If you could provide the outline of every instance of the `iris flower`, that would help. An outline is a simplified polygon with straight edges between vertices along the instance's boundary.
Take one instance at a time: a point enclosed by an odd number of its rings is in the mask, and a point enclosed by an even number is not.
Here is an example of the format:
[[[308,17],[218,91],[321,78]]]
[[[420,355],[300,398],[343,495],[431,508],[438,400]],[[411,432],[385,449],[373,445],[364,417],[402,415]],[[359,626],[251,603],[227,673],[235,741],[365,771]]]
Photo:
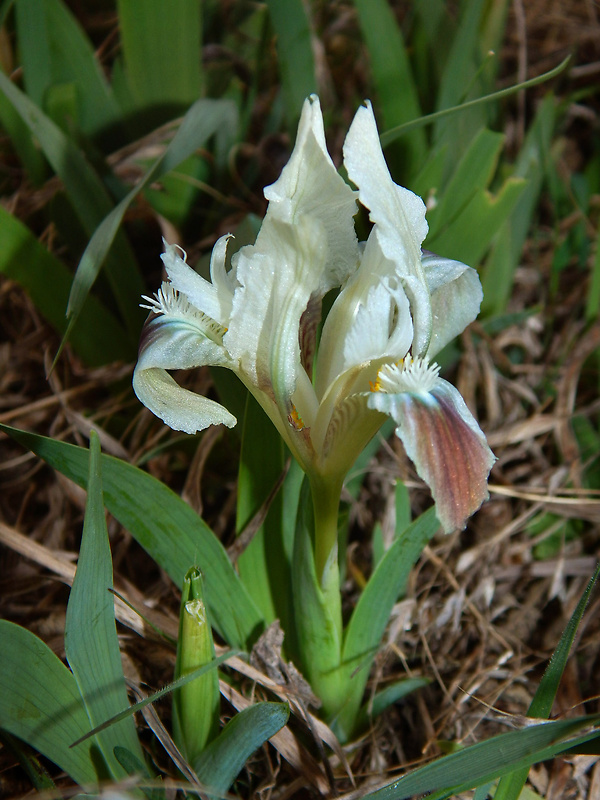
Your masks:
[[[168,244],[162,257],[168,278],[153,298],[145,298],[150,312],[143,330],[133,385],[139,400],[173,429],[194,433],[215,424],[235,425],[236,420],[221,404],[180,387],[167,371],[210,365],[231,369],[261,404],[310,480],[315,508],[335,519],[342,481],[359,453],[389,415],[418,473],[430,485],[440,523],[446,532],[461,528],[487,497],[487,478],[494,460],[483,433],[456,388],[440,377],[435,355],[477,317],[483,293],[475,269],[421,250],[428,229],[422,199],[394,183],[385,162],[371,105],[360,107],[346,137],[343,152],[346,171],[357,192],[342,179],[327,151],[320,103],[314,95],[304,103],[295,147],[278,180],[263,190],[269,207],[254,245],[242,247],[225,266],[229,234],[219,238],[212,251],[209,282],[194,271],[180,248]],[[358,202],[368,209],[373,225],[367,242],[358,242],[353,224]],[[334,544],[331,533],[322,549],[321,568]],[[331,310],[321,319],[324,296]]]

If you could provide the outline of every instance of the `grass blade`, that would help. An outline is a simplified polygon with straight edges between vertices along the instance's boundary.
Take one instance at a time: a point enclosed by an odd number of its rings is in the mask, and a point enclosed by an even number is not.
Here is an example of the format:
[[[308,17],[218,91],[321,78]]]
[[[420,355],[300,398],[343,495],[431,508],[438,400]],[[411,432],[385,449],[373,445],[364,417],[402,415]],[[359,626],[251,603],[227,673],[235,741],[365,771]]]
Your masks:
[[[0,237],[3,246],[0,251],[0,272],[19,283],[29,294],[41,315],[60,333],[64,333],[67,326],[65,312],[73,276],[65,266],[41,244],[26,226],[0,206]],[[71,337],[71,343],[74,349],[89,366],[99,366],[116,360],[129,361],[135,359],[136,349],[129,341],[123,327],[111,313],[93,295],[89,295]]]
[[[0,89],[8,98],[39,142],[48,160],[63,182],[69,198],[86,231],[90,235],[112,208],[112,202],[102,182],[84,155],[74,143],[23,93],[0,71]],[[132,341],[137,342],[143,316],[138,307],[139,297],[145,288],[132,252],[122,233],[115,242],[113,251],[107,265],[107,272],[118,307]]]
[[[310,27],[305,4],[300,0],[266,0],[273,27],[277,36],[277,46],[288,126],[294,132],[305,98],[318,90],[312,46]]]
[[[382,713],[393,704],[398,702],[409,694],[422,688],[430,684],[430,679],[423,677],[403,679],[387,687],[373,696],[372,701],[371,700],[362,706],[357,717],[356,730],[359,731],[365,729],[370,721]]]
[[[504,312],[511,292],[514,272],[518,265],[526,238],[530,231],[532,221],[546,172],[546,166],[550,151],[550,142],[556,119],[555,101],[552,95],[548,95],[541,104],[518,156],[513,175],[525,179],[527,184],[510,217],[498,233],[485,265],[482,280],[484,295],[481,312],[499,314]]]
[[[524,89],[531,88],[558,76],[567,66],[570,60],[569,55],[556,67],[541,75],[515,85],[451,107],[426,115],[384,132],[380,137],[381,143],[384,147],[414,129],[431,124],[437,120],[475,106],[504,98]]]
[[[159,112],[155,120],[156,124],[170,119],[199,98],[203,88],[201,43],[202,39],[202,4],[195,0],[170,0],[169,4],[161,0],[145,0],[142,11],[139,0],[118,0],[119,24],[126,79],[136,108],[153,109]]]
[[[393,129],[420,117],[421,113],[416,86],[409,61],[403,37],[393,12],[387,0],[353,0],[365,41],[368,49],[373,77],[382,117],[383,127]],[[423,131],[414,129],[403,143],[404,164],[413,165],[421,165],[426,156],[426,143]],[[411,168],[411,174],[417,169]]]
[[[84,525],[77,568],[68,602],[65,627],[65,648],[67,659],[80,691],[92,728],[128,706],[127,695],[115,623],[111,553],[104,514],[100,460],[100,444],[97,434],[92,431],[90,438],[89,474]],[[115,778],[124,777],[125,773],[113,752],[115,746],[124,747],[142,761],[143,756],[133,719],[131,716],[97,737],[106,762]]]
[[[428,237],[425,244],[426,248],[471,265],[478,265],[491,244],[492,240],[512,212],[527,186],[522,178],[510,177],[504,183],[496,195],[492,195],[486,190],[479,190],[454,220],[452,226],[432,237]]]
[[[404,776],[391,784],[364,796],[362,800],[407,800],[415,795],[442,790],[457,793],[493,780],[505,774],[507,770],[527,766],[552,757],[575,745],[597,737],[597,731],[589,731],[590,727],[600,724],[600,714],[573,719],[548,722],[503,734],[438,759],[431,763]]]
[[[589,601],[592,592],[600,575],[600,565],[599,563],[566,627],[546,669],[527,712],[529,717],[547,719],[550,714],[571,650],[578,629]],[[525,766],[523,769],[505,777],[500,781],[495,796],[496,800],[517,800],[526,781],[529,769]]]
[[[61,346],[61,350],[81,312],[84,303],[108,253],[119,233],[119,227],[128,208],[138,194],[150,183],[177,166],[205,143],[211,136],[216,135],[221,153],[225,150],[237,127],[237,113],[234,105],[227,101],[201,99],[196,102],[186,114],[175,136],[163,154],[125,197],[99,222],[81,258],[72,286],[68,304],[69,325]],[[133,301],[137,307],[143,290],[141,287]],[[141,328],[140,324],[136,329],[136,342]]]
[[[120,109],[104,76],[89,40],[69,10],[61,0],[20,0],[16,5],[16,17],[19,47],[22,61],[25,88],[32,101],[48,112],[52,92],[67,85],[73,86],[76,102],[76,117],[69,122],[86,135],[94,135],[119,121]]]
[[[453,224],[454,220],[478,191],[486,189],[492,180],[505,139],[505,135],[482,128],[473,138],[453,172],[437,205],[428,213],[429,235],[433,240],[440,230]]]
[[[233,646],[246,648],[263,629],[263,619],[233,568],[221,543],[200,517],[180,498],[161,482],[136,467],[110,456],[101,455],[105,505],[161,567],[167,572],[177,585],[181,586],[190,564],[197,563],[205,575],[206,598],[214,628]],[[0,424],[1,429],[79,485],[85,488],[89,465],[89,454],[86,449]]]
[[[216,669],[230,658],[239,655],[239,651],[230,650],[217,657],[212,661],[182,676],[148,696],[128,707],[123,709],[111,719],[107,720],[92,730],[88,730],[80,739],[71,743],[70,747],[74,747],[123,720],[158,700],[164,696],[185,686],[193,681],[206,675],[211,671]]]
[[[3,655],[0,664],[0,718],[2,728],[25,741],[60,767],[79,785],[94,785],[99,780],[94,763],[99,761],[98,745],[92,740],[76,748],[70,749],[70,744],[89,730],[89,721],[74,676],[45,643],[29,631],[7,620],[0,620],[0,649]]]
[[[480,27],[486,0],[469,0],[461,4],[461,16],[443,72],[437,102],[437,110],[443,110],[458,104],[474,91],[483,89],[478,71],[481,65],[482,56],[479,41]],[[450,120],[443,118],[437,120],[433,133],[433,140],[438,143],[444,142],[448,144],[453,153],[453,157],[457,157],[465,144],[469,142],[472,134],[485,124],[485,120],[482,107],[472,107],[459,117]]]
[[[597,318],[600,312],[600,248],[597,248],[593,263],[591,279],[589,292],[586,307],[586,319],[591,322]],[[600,239],[600,231],[597,239]]]

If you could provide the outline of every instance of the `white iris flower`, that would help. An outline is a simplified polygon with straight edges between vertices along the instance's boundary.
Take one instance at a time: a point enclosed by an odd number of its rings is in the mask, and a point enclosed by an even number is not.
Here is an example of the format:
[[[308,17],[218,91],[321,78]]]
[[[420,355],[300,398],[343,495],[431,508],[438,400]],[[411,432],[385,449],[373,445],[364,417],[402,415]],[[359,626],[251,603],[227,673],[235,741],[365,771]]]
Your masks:
[[[209,283],[185,262],[185,253],[168,244],[163,258],[168,278],[150,304],[133,381],[138,399],[172,428],[192,433],[214,424],[235,425],[236,419],[220,404],[179,387],[166,370],[212,365],[231,368],[258,400],[309,477],[314,492],[327,485],[339,486],[359,453],[389,414],[418,473],[429,485],[436,502],[438,518],[446,532],[461,528],[487,497],[487,478],[494,459],[482,432],[457,390],[440,377],[433,357],[477,316],[483,294],[476,271],[461,263],[421,251],[427,229],[424,204],[418,196],[394,183],[386,165],[370,103],[358,110],[344,143],[344,165],[357,193],[341,179],[327,151],[319,100],[313,96],[304,105],[294,150],[278,181],[264,190],[269,206],[255,244],[241,248],[226,270],[227,235],[219,238],[212,252]],[[369,210],[373,227],[366,243],[358,243],[354,228],[357,200]],[[321,319],[322,299],[333,289],[338,293],[325,320]]]

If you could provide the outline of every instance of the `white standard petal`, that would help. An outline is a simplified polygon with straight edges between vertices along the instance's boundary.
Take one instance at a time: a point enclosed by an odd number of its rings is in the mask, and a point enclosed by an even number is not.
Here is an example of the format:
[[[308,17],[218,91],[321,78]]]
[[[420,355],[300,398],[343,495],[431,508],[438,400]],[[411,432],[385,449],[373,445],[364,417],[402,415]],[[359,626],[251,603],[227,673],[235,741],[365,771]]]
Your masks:
[[[463,331],[478,316],[483,294],[478,274],[475,270],[458,261],[444,258],[431,253],[423,253],[422,264],[427,284],[431,293],[432,319],[432,335],[427,355],[431,359],[447,344]]]
[[[402,365],[387,366],[381,369],[373,392],[368,399],[369,408],[389,414],[397,424],[396,434],[401,440],[418,473],[430,486],[436,505],[437,516],[446,532],[464,528],[467,520],[488,497],[487,479],[495,458],[487,444],[485,437],[458,391],[452,385],[438,377],[439,368],[422,360],[414,360]]]
[[[369,209],[371,219],[375,225],[382,250],[385,256],[396,263],[398,276],[404,280],[407,293],[411,302],[415,327],[413,349],[415,356],[424,355],[427,350],[431,333],[431,311],[428,290],[421,265],[421,245],[428,231],[423,201],[417,195],[394,183],[385,162],[371,105],[359,109],[350,128],[344,144],[344,160],[350,180],[358,186],[360,202]]]
[[[161,256],[169,279],[174,288],[185,295],[194,307],[226,327],[231,306],[233,291],[225,272],[225,262],[227,242],[231,235],[227,234],[219,239],[214,247],[211,259],[211,273],[213,277],[213,283],[204,279],[186,262],[184,250],[184,259],[179,255],[179,247],[165,243],[165,253]]]
[[[236,272],[239,285],[235,293],[230,324],[223,340],[229,352],[240,364],[241,369],[255,386],[275,399],[284,418],[291,412],[292,397],[298,386],[299,377],[304,370],[301,360],[299,339],[300,321],[307,307],[324,268],[326,250],[324,229],[315,218],[307,216],[298,219],[293,225],[270,218],[269,225],[263,224],[264,235],[260,237],[256,245],[242,248],[237,255]],[[309,407],[296,409],[305,424],[309,426],[314,402]]]
[[[411,346],[413,338],[413,327],[409,304],[402,279],[398,276],[395,262],[387,258],[382,252],[378,235],[374,228],[364,248],[359,269],[342,289],[335,301],[324,324],[319,350],[316,389],[318,396],[322,397],[339,374],[361,363],[388,358],[395,361],[404,357]]]
[[[358,246],[352,217],[357,213],[356,194],[339,175],[326,147],[322,115],[318,98],[313,96],[304,102],[296,142],[291,156],[277,181],[263,190],[269,204],[264,226],[272,218],[293,224],[302,216],[312,216],[318,219],[324,230],[326,245],[326,259],[319,283],[313,290],[321,297],[332,288],[340,285],[355,271],[358,261]],[[257,247],[262,248],[262,229],[256,241]]]

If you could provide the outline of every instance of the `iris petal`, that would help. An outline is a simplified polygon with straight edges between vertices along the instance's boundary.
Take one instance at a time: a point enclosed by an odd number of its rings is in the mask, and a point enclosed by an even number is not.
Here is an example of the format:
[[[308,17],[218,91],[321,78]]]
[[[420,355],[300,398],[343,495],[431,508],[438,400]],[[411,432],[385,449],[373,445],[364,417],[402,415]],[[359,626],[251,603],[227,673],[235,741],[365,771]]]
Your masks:
[[[370,408],[389,414],[397,424],[396,433],[401,440],[418,473],[429,485],[436,504],[436,512],[442,526],[447,533],[464,528],[468,519],[488,497],[487,479],[495,458],[488,446],[483,434],[458,391],[448,382],[438,378],[429,392],[407,391],[396,393],[377,391],[370,395],[368,402]]]
[[[325,235],[325,266],[312,290],[321,297],[332,288],[341,285],[357,268],[359,253],[353,218],[357,211],[356,194],[340,176],[327,150],[322,115],[318,98],[313,95],[304,102],[295,146],[289,161],[276,182],[263,190],[269,203],[268,212],[256,242],[256,247],[263,247],[262,237],[266,234],[265,225],[271,217],[293,225],[301,216],[309,216],[319,220]]]
[[[370,219],[376,224],[372,234],[378,237],[383,254],[396,264],[398,278],[403,280],[405,288],[411,302],[415,332],[413,351],[415,355],[425,355],[431,335],[431,311],[429,293],[421,265],[421,244],[428,231],[423,200],[415,194],[393,182],[382,152],[376,124],[371,105],[359,109],[350,128],[344,144],[344,161],[350,179],[358,186],[360,202],[370,210]]]
[[[232,428],[238,420],[224,408],[216,402],[180,387],[165,370],[157,368],[141,369],[137,366],[133,378],[133,388],[139,400],[166,424],[173,429],[192,434],[213,425],[222,424]]]
[[[165,370],[170,369],[185,369],[206,365],[234,367],[235,365],[223,344],[225,329],[205,314],[191,306],[187,299],[165,282],[154,299],[147,298],[152,312],[144,324],[140,344],[139,358],[134,372],[133,383],[134,390],[141,402],[173,429],[193,433],[214,424],[224,424],[231,427],[236,423],[235,417],[217,403],[180,387]]]
[[[427,354],[427,358],[432,358],[447,344],[464,330],[478,316],[483,294],[477,271],[460,262],[435,255],[427,252],[422,258],[422,264],[428,288],[431,294],[432,318],[432,335]]]

